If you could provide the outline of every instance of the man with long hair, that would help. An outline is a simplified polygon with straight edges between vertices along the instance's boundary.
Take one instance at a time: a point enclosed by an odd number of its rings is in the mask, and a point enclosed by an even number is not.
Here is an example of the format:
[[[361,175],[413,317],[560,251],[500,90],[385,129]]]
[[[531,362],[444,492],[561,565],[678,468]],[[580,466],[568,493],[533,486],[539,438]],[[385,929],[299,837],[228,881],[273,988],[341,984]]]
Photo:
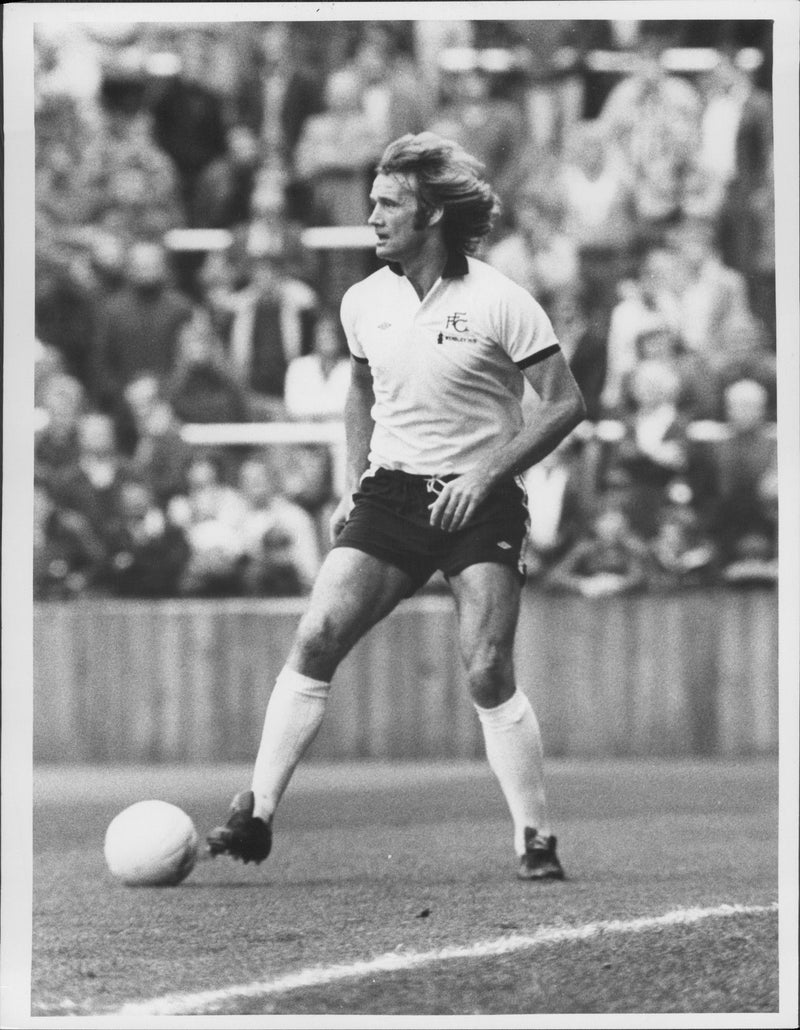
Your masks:
[[[376,254],[388,264],[346,292],[340,309],[351,355],[351,380],[345,417],[351,484],[331,520],[333,546],[324,562],[287,659],[270,698],[250,789],[236,795],[228,821],[208,835],[209,851],[259,863],[270,852],[274,811],[298,762],[320,726],[335,669],[360,638],[439,569],[447,579],[456,601],[461,646],[471,696],[483,729],[488,760],[501,785],[512,816],[520,877],[532,880],[563,878],[546,808],[540,728],[527,697],[515,687],[513,645],[524,572],[520,557],[527,526],[526,497],[515,477],[549,453],[584,417],[583,401],[545,313],[526,291],[471,255],[490,230],[498,199],[480,174],[480,165],[456,144],[430,133],[403,136],[384,151],[372,189],[370,223],[377,235]],[[526,379],[540,397],[535,422],[524,422],[520,404]]]

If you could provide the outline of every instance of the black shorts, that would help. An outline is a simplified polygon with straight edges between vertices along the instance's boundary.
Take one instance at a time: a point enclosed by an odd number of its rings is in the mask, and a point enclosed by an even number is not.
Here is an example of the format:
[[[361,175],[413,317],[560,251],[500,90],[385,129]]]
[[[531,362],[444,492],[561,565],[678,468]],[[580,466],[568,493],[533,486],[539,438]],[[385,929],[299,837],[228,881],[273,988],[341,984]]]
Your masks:
[[[413,582],[412,592],[420,588],[437,569],[447,577],[454,576],[470,565],[487,562],[510,566],[525,581],[525,569],[521,556],[528,528],[528,512],[524,490],[515,479],[506,480],[492,490],[465,527],[452,533],[430,525],[430,507],[444,483],[455,476],[433,477],[420,476],[380,468],[363,476],[349,517],[334,545],[355,548],[397,567],[409,575]]]

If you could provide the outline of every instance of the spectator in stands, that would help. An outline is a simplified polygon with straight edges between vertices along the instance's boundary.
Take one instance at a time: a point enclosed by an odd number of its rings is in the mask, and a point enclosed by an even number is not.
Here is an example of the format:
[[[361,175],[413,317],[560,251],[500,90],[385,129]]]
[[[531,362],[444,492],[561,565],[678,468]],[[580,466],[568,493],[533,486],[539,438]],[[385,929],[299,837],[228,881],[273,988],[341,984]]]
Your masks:
[[[288,225],[290,221],[286,193],[288,186],[287,173],[280,167],[262,163],[255,178],[254,189],[251,203],[253,220],[272,224],[277,222]],[[310,216],[309,210],[304,210],[302,219],[297,221],[307,221]]]
[[[171,407],[180,422],[187,423],[238,423],[248,421],[249,411],[246,393],[236,378],[214,330],[210,315],[207,310],[197,309],[191,319],[181,328],[176,369],[166,388]]]
[[[86,128],[78,114],[73,101],[65,96],[50,96],[36,109],[35,168],[35,195],[37,218],[53,232],[66,225],[79,224],[82,211],[81,199],[76,189],[76,171],[82,157],[81,142],[85,143]]]
[[[488,263],[530,292],[544,306],[549,305],[561,290],[570,290],[579,274],[578,252],[574,242],[563,230],[564,207],[558,184],[538,179],[527,181],[514,199],[514,210],[515,231],[490,249],[487,256]]]
[[[751,180],[743,172],[731,185],[721,217],[721,236],[726,260],[730,266],[742,272],[746,279],[751,309],[766,327],[773,341],[776,337],[775,259],[776,261],[774,155],[770,151],[762,174],[754,171]]]
[[[206,84],[208,72],[208,41],[202,29],[193,28],[180,33],[180,64],[178,74],[169,81],[153,105],[153,136],[158,145],[172,160],[179,174],[182,199],[187,222],[191,226],[201,225],[197,203],[197,190],[200,177],[212,162],[224,156],[228,145],[222,98]]]
[[[723,49],[716,66],[706,78],[706,106],[703,118],[703,163],[718,177],[725,192],[720,218],[720,239],[722,255],[726,264],[744,274],[747,282],[749,303],[754,312],[775,336],[775,266],[772,102],[769,94],[755,86],[751,73],[739,66],[732,52]]]
[[[637,239],[636,212],[630,172],[607,145],[602,126],[596,122],[582,122],[572,128],[567,140],[563,167],[564,230],[577,247],[582,278],[586,286],[589,301],[605,332],[612,307],[616,304],[618,282],[635,274],[635,247]]]
[[[149,373],[137,377],[129,383],[125,390],[125,401],[131,413],[136,433],[136,445],[128,465],[131,472],[139,476],[152,493],[156,504],[164,507],[172,497],[185,493],[187,484],[186,478],[192,455],[191,448],[182,439],[180,426],[166,397],[160,379]]]
[[[67,371],[81,382],[95,403],[92,360],[92,346],[100,308],[119,292],[124,284],[125,248],[119,237],[101,230],[92,231],[89,243],[61,248],[61,260],[49,261],[46,248],[37,248],[35,317],[37,330],[43,340],[56,347],[63,358]]]
[[[170,286],[165,251],[159,244],[137,243],[131,248],[128,261],[127,286],[100,306],[94,346],[97,392],[106,410],[118,410],[124,388],[137,375],[148,372],[163,378],[174,369],[180,329],[192,314],[192,304]]]
[[[126,249],[122,239],[112,233],[100,231],[93,236],[89,257],[89,263],[95,297],[107,297],[119,292],[125,283]]]
[[[719,379],[702,355],[685,347],[678,331],[666,323],[654,323],[651,327],[643,329],[636,337],[636,366],[623,376],[621,387],[621,412],[630,413],[637,407],[633,392],[633,384],[638,366],[643,362],[656,361],[669,365],[678,375],[680,385],[677,401],[678,410],[688,419],[707,419],[716,417],[719,413],[720,387]]]
[[[80,449],[78,428],[85,401],[84,391],[80,383],[72,377],[60,372],[51,376],[42,390],[41,403],[46,422],[36,435],[34,447],[35,473],[45,481],[50,482],[53,476],[66,466],[77,462]]]
[[[253,217],[249,226],[234,235],[234,240],[229,252],[238,279],[244,282],[247,277],[246,261],[248,253],[257,253],[261,247],[260,239],[274,237],[280,240],[282,265],[284,277],[311,283],[320,279],[320,256],[318,252],[305,247],[302,238],[302,220],[290,215],[288,202],[285,196],[288,185],[286,175],[280,169],[264,166],[259,171],[252,200]],[[330,265],[334,269],[342,255],[334,251],[336,260],[331,260]],[[310,200],[304,210],[304,215],[308,217],[311,207]]]
[[[302,420],[316,420],[343,419],[345,402],[350,380],[350,366],[339,320],[336,314],[327,311],[321,315],[317,322],[312,353],[294,358],[289,364],[286,375],[284,397],[287,415],[291,418]]]
[[[50,381],[55,376],[65,374],[63,358],[57,348],[34,337],[33,351],[34,365],[34,404],[36,408],[43,408],[45,392]]]
[[[664,229],[682,214],[687,197],[687,185],[699,154],[701,106],[699,94],[691,84],[680,77],[667,74],[662,63],[663,50],[671,43],[672,24],[652,22],[643,36],[634,72],[614,87],[604,103],[600,116],[601,124],[611,143],[632,173],[634,196],[640,233],[645,239],[654,243],[660,242]]]
[[[251,218],[251,200],[255,189],[259,158],[258,143],[254,133],[247,126],[234,126],[227,133],[227,148],[225,154],[212,161],[198,176],[194,203],[195,219],[198,225],[209,228],[228,228],[245,223]]]
[[[671,484],[686,477],[688,470],[687,420],[680,414],[677,405],[681,381],[675,369],[665,362],[651,360],[639,364],[633,374],[631,386],[635,410],[624,422],[624,435],[614,448],[605,472],[605,483],[624,483],[628,514],[634,531],[648,541],[656,532],[659,513]]]
[[[239,491],[225,484],[222,478],[223,464],[215,455],[197,454],[187,472],[188,490],[186,496],[173,498],[167,509],[168,518],[185,532],[190,548],[190,556],[182,574],[180,593],[191,596],[222,596],[235,595],[240,592],[242,567],[245,561],[240,529],[245,512],[245,502]]]
[[[125,475],[125,463],[119,453],[116,442],[113,422],[108,416],[91,413],[82,416],[78,429],[79,450],[77,460],[66,465],[50,478],[53,497],[59,508],[75,512],[86,520],[97,537],[102,541],[117,517],[120,485]]]
[[[742,274],[722,264],[715,244],[713,227],[707,221],[692,221],[675,230],[673,236],[682,282],[679,295],[679,316],[681,329],[691,350],[700,354],[720,383],[726,385],[740,378],[755,378],[775,395],[776,364],[774,339],[770,339],[765,325],[759,322],[749,308],[746,283]]]
[[[672,491],[670,500],[659,513],[656,534],[650,546],[652,558],[649,580],[650,586],[662,590],[708,585],[715,581],[717,570],[717,551],[692,503],[691,491],[684,485]]]
[[[576,21],[561,19],[531,22],[523,21],[504,24],[513,26],[513,37],[509,43],[525,53],[524,93],[528,129],[533,145],[542,151],[560,153],[572,127],[583,117],[594,117],[595,113],[591,108],[594,101],[593,90],[586,84],[587,72],[584,57],[588,50],[607,45],[595,30],[610,24],[600,21]]]
[[[330,75],[326,88],[326,112],[307,119],[295,153],[295,174],[311,187],[313,217],[315,224],[340,226],[363,225],[369,214],[369,176],[380,154],[382,140],[363,111],[361,100],[361,84],[355,72],[342,69]]]
[[[117,64],[106,69],[101,87],[100,102],[103,118],[94,137],[81,155],[75,178],[76,225],[96,224],[111,232],[134,240],[159,238],[167,229],[183,224],[175,167],[167,155],[154,146],[150,134],[150,120],[144,109],[145,83],[141,55],[133,54],[118,60]]]
[[[425,130],[431,122],[433,111],[425,90],[420,90],[419,74],[412,60],[398,52],[388,32],[378,24],[361,40],[347,69],[355,72],[359,79],[363,110],[381,149],[391,141],[406,133],[417,133]]]
[[[682,337],[690,349],[700,353],[718,374],[729,362],[741,355],[740,337],[731,330],[732,323],[738,327],[752,319],[748,303],[746,284],[741,274],[723,264],[716,246],[714,224],[707,220],[693,219],[670,231],[670,240],[676,256],[679,281],[679,325]]]
[[[711,455],[715,502],[711,511],[711,525],[720,544],[724,578],[730,582],[769,582],[777,579],[777,444],[773,425],[767,422],[768,394],[763,385],[751,380],[743,380],[729,386],[725,392],[726,434],[711,446]]]
[[[622,388],[624,379],[635,368],[638,361],[637,342],[642,335],[652,329],[668,326],[677,328],[679,324],[677,262],[674,253],[661,247],[650,249],[643,258],[637,280],[623,280],[618,287],[618,302],[612,311],[608,334],[606,376],[601,397],[602,408],[609,414],[620,414],[623,399]]]
[[[308,118],[324,111],[324,82],[317,63],[312,59],[301,35],[289,23],[273,22],[264,25],[261,40],[262,61],[259,106],[261,148],[268,165],[291,170],[294,162],[294,152]]]
[[[236,306],[236,292],[246,285],[245,281],[240,281],[232,247],[211,251],[206,256],[197,273],[197,280],[204,308],[210,320],[214,334],[221,342],[224,348],[228,348]]]
[[[578,593],[587,598],[599,598],[628,593],[645,588],[647,581],[647,549],[643,543],[631,530],[628,518],[619,502],[612,496],[605,497],[592,522],[588,539],[579,540],[549,574],[546,581],[550,588]]]
[[[767,391],[768,397],[767,417],[772,421],[776,420],[777,397],[777,362],[774,337],[770,338],[766,326],[747,312],[742,312],[739,318],[733,317],[728,321],[728,330],[734,343],[730,346],[727,359],[719,375],[722,391],[737,381],[745,379],[755,380]]]
[[[600,322],[594,316],[584,283],[578,280],[556,293],[549,306],[548,313],[562,349],[583,395],[586,406],[588,419],[594,421],[601,416],[601,395],[606,377],[607,353],[607,341]]]
[[[287,275],[285,268],[285,242],[283,234],[265,229],[252,236],[248,244],[249,270],[249,283],[232,298],[234,313],[230,336],[229,355],[232,369],[247,393],[253,418],[268,421],[285,417],[284,393],[286,373],[290,360],[310,351],[316,313],[316,298],[312,290],[302,282]]]
[[[260,595],[297,595],[309,592],[319,569],[320,557],[316,530],[313,520],[302,508],[281,496],[275,471],[265,454],[244,460],[239,471],[239,486],[246,506],[239,531],[246,560],[242,570],[245,593]]]
[[[180,578],[189,556],[189,547],[183,530],[168,521],[162,508],[158,505],[146,480],[129,475],[121,483],[119,501],[119,517],[107,539],[108,559],[104,578],[108,588],[114,594],[125,597],[158,598],[177,596]]]
[[[59,355],[65,371],[86,386],[90,384],[91,344],[93,328],[92,298],[80,271],[75,249],[61,238],[57,243],[53,237],[43,241],[38,224],[34,272],[35,278],[34,311],[36,336],[41,342],[54,348]]]
[[[588,527],[590,509],[594,499],[587,447],[582,432],[574,431],[557,448],[524,474],[523,479],[529,502],[529,532],[524,556],[529,576],[541,579],[579,540],[584,538]]]
[[[106,194],[107,208],[101,223],[105,229],[128,238],[140,238],[156,241],[161,239],[171,229],[183,224],[183,215],[171,191],[162,206],[155,203],[151,194],[149,177],[145,169],[131,167],[118,169],[109,181]]]
[[[306,444],[283,448],[279,460],[284,495],[315,518],[320,529],[321,543],[328,545],[330,535],[324,530],[327,525],[327,515],[336,499],[334,495],[331,451],[326,445]]]
[[[701,120],[701,139],[700,160],[703,167],[717,179],[723,188],[727,189],[743,170],[746,175],[753,169],[757,169],[760,176],[764,174],[772,146],[772,105],[768,94],[755,88],[751,76],[737,65],[734,53],[727,49],[718,50],[716,64],[700,81],[704,102],[704,108]]]
[[[430,131],[461,144],[465,150],[484,164],[486,177],[491,182],[503,202],[508,203],[511,198],[524,142],[522,135],[524,123],[521,110],[511,101],[492,98],[490,75],[476,63],[470,67],[454,72],[446,73],[448,80],[445,93],[445,101],[429,126]]]
[[[99,576],[104,559],[103,546],[86,518],[57,504],[52,494],[49,482],[36,476],[34,483],[33,526],[33,595],[35,600],[57,600],[68,599],[85,593],[92,588]]]

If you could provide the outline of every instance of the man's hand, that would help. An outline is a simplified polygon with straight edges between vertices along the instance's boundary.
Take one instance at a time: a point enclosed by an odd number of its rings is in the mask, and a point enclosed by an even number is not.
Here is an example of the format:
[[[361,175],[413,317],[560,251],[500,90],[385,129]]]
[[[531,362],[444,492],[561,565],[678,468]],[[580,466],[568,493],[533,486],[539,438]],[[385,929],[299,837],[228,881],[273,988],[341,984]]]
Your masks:
[[[344,495],[340,500],[330,518],[329,523],[329,532],[331,545],[335,543],[342,530],[353,507],[353,497],[351,492],[346,491]]]
[[[483,473],[476,470],[461,476],[442,485],[441,491],[435,501],[430,506],[430,524],[451,533],[464,527],[472,517],[480,504],[487,496],[491,488],[491,484]]]

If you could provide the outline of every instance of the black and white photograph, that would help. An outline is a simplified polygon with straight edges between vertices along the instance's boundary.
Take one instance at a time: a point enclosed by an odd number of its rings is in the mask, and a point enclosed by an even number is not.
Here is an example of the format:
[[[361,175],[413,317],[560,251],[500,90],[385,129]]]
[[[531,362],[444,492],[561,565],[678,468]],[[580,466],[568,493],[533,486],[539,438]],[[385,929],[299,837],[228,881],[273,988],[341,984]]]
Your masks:
[[[798,117],[800,10],[789,0],[532,3],[13,3],[4,5],[4,289],[2,581],[2,902],[0,1027],[795,1027],[798,1020],[798,678],[800,674],[800,359]]]

